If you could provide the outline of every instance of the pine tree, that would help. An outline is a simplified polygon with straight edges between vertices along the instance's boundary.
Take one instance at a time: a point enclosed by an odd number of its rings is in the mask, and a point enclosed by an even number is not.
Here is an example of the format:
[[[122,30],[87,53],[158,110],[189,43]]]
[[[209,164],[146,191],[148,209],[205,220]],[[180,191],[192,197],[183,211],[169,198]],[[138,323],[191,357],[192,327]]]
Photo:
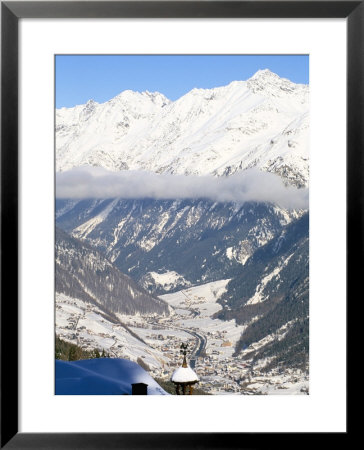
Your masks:
[[[75,346],[71,346],[73,347],[70,347],[68,355],[68,360],[70,361],[74,361],[78,359],[77,354],[77,348]]]

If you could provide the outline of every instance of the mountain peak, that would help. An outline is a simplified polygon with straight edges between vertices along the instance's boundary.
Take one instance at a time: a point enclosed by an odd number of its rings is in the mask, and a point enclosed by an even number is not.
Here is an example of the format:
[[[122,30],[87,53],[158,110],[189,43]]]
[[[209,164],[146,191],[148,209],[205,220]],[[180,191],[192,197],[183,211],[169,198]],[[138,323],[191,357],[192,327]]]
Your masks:
[[[141,95],[140,92],[135,91],[128,89],[122,91],[114,97],[111,101],[114,100],[118,100],[131,99]]]
[[[150,99],[151,101],[159,106],[163,106],[162,107],[172,102],[163,94],[157,91],[151,92],[147,90],[142,92],[142,95]]]
[[[277,74],[273,72],[268,69],[260,69],[248,80],[264,79],[266,80],[270,78],[276,80],[277,80],[280,78]]]
[[[288,96],[302,96],[301,103],[305,101],[303,97],[308,93],[308,87],[307,85],[295,83],[288,79],[281,77],[268,69],[261,70],[258,70],[246,83],[251,92],[271,98],[285,98]]]
[[[132,90],[128,89],[121,92],[107,103],[114,103],[119,104],[117,103],[128,104],[146,104],[151,103],[158,107],[162,107],[170,103],[169,99],[159,92],[151,92],[147,90],[142,92]]]

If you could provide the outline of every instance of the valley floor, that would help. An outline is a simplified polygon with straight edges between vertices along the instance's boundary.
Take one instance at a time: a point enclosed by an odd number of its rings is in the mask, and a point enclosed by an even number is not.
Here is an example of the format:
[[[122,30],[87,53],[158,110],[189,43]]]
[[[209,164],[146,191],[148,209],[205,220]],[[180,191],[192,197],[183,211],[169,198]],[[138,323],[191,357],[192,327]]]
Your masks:
[[[161,296],[171,307],[171,315],[167,317],[118,315],[119,321],[106,316],[97,306],[60,294],[56,294],[56,334],[67,341],[75,343],[85,349],[97,348],[106,350],[111,356],[130,359],[139,363],[154,377],[169,379],[175,368],[181,365],[180,343],[188,341],[188,360],[200,378],[199,387],[211,394],[307,394],[309,389],[308,374],[292,370],[263,372],[264,360],[257,363],[244,359],[244,352],[237,357],[233,356],[236,343],[244,331],[245,326],[237,325],[234,320],[224,321],[212,317],[222,307],[217,302],[229,280],[220,280],[215,282],[193,287]]]

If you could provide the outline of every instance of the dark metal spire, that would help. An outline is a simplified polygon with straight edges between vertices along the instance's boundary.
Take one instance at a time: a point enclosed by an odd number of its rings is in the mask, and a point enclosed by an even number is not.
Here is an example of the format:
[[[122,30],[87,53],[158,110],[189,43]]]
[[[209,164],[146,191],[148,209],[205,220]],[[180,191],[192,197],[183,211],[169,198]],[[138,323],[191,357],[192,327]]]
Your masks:
[[[184,355],[182,367],[185,368],[189,367],[187,365],[187,358],[186,360],[187,350],[188,344],[186,344],[182,343],[180,348],[181,348],[180,352]]]

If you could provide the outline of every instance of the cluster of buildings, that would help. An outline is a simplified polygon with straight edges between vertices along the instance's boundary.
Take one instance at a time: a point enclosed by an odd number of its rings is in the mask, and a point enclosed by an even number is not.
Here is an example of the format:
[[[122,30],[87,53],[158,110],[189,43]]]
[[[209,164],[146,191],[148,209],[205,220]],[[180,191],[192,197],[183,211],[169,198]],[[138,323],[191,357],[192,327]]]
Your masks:
[[[177,315],[166,318],[125,316],[121,317],[122,323],[141,339],[156,356],[160,362],[159,367],[153,366],[149,367],[150,374],[154,377],[169,380],[176,369],[181,366],[182,357],[180,347],[182,342],[188,346],[187,356],[191,366],[199,379],[198,387],[211,394],[254,394],[261,393],[263,385],[276,382],[278,387],[281,379],[281,374],[278,369],[268,376],[256,367],[252,367],[251,363],[244,360],[242,356],[233,357],[234,349],[234,343],[226,330],[205,328],[201,329],[193,326],[183,327],[183,317]],[[117,331],[122,325],[115,325],[107,323],[103,318],[99,317],[99,325],[110,325],[103,328],[86,324],[82,319],[86,313],[98,313],[97,306],[86,304],[79,308],[77,302],[62,300],[62,304],[56,304],[58,317],[57,333],[61,338],[75,343],[85,349],[99,348],[100,342],[109,342],[109,346],[104,348],[115,357],[137,360],[137,354],[125,354],[125,343],[121,341],[121,337]],[[296,384],[296,376],[293,372],[288,381]]]

